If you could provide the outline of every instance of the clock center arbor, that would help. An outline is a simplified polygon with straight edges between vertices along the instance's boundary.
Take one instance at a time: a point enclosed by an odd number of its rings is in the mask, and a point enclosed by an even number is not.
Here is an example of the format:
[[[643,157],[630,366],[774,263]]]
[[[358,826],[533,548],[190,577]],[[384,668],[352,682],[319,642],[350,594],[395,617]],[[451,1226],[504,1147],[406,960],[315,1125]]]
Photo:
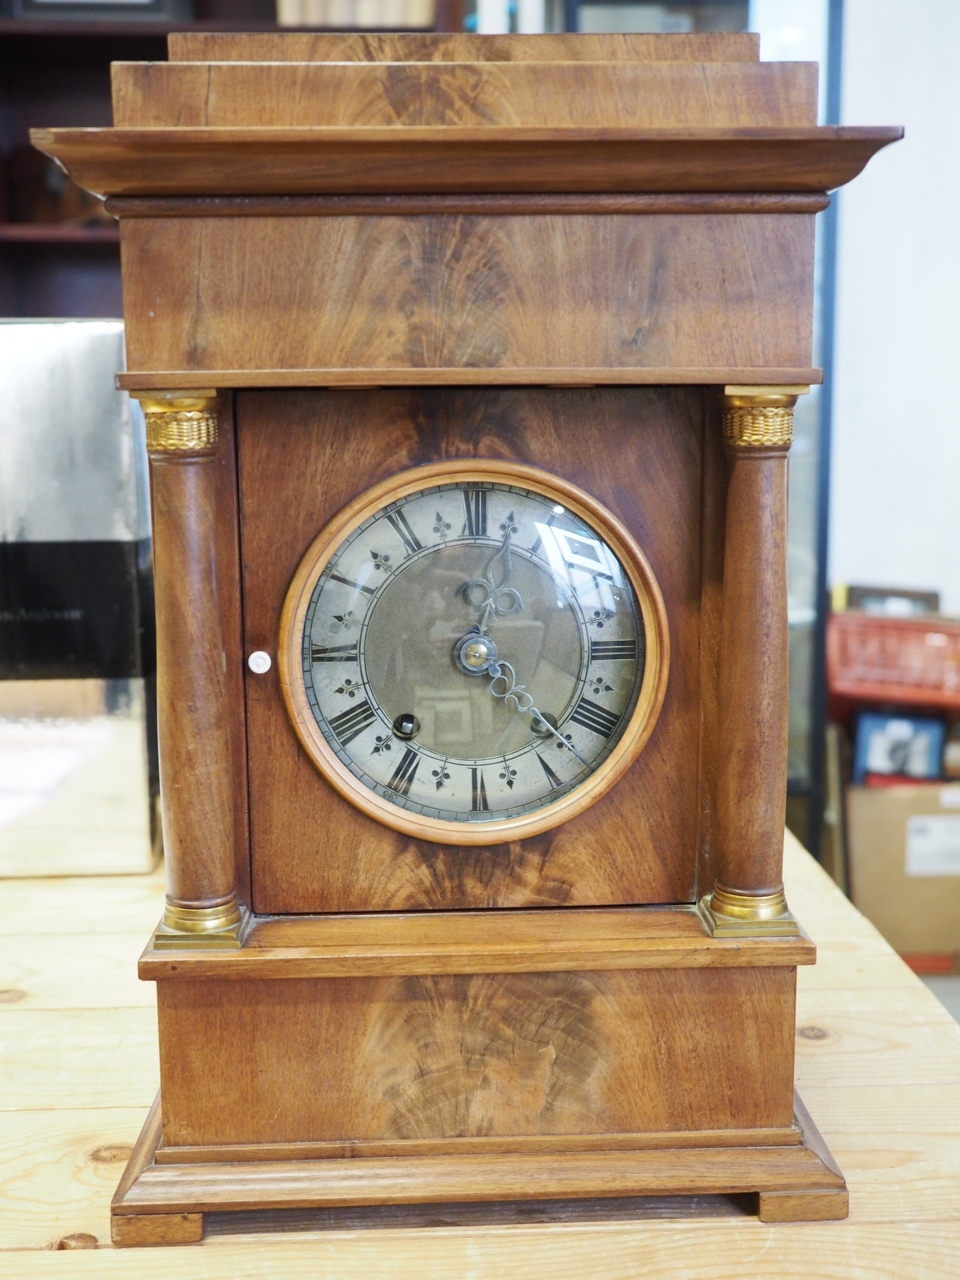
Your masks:
[[[755,36],[385,37],[171,35],[169,63],[113,66],[114,128],[35,131],[34,140],[120,218],[128,371],[119,380],[144,406],[152,470],[160,753],[169,897],[139,971],[157,985],[162,1090],[112,1205],[117,1244],[199,1239],[204,1212],[262,1208],[752,1191],[764,1220],[844,1216],[846,1185],[793,1092],[795,972],[815,951],[788,909],[781,884],[787,718],[786,484],[793,404],[821,375],[811,365],[814,215],[899,129],[817,128],[815,66],[759,62]]]

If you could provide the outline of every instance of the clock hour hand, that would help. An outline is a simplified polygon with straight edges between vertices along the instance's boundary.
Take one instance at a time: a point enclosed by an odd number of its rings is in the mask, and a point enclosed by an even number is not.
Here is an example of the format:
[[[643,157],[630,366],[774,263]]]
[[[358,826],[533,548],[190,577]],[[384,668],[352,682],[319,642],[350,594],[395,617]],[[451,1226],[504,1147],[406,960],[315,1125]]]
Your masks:
[[[467,581],[460,587],[460,592],[470,607],[479,613],[477,629],[480,634],[487,634],[490,616],[499,617],[509,616],[523,608],[523,600],[518,591],[508,585],[512,577],[513,569],[510,551],[511,531],[508,529],[501,546],[488,563],[485,576]]]

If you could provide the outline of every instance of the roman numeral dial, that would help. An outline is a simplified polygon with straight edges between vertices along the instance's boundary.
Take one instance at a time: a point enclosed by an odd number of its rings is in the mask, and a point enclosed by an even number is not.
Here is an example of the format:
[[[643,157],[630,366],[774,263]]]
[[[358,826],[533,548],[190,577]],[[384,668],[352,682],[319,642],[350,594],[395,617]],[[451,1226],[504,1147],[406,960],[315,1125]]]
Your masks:
[[[480,489],[464,489],[463,494],[464,518],[464,534],[468,537],[487,537],[487,491]]]
[[[637,642],[635,638],[625,640],[603,641],[590,640],[590,661],[636,661],[638,650]]]
[[[404,798],[408,797],[415,778],[420,760],[419,754],[412,748],[406,748],[391,777],[386,786],[397,795]]]
[[[483,772],[477,767],[470,769],[471,777],[471,812],[489,812],[489,806]]]
[[[552,791],[561,785],[561,779],[544,758],[537,752],[537,759]]]
[[[578,703],[570,718],[570,722],[580,726],[599,736],[609,738],[614,731],[621,717],[583,696]]]
[[[376,720],[376,715],[369,701],[365,700],[358,705],[350,708],[328,721],[332,732],[343,746],[347,746]]]
[[[464,464],[462,479],[437,479],[416,489],[409,480],[380,505],[351,504],[339,539],[325,543],[321,532],[312,584],[303,589],[294,679],[303,681],[298,725],[314,726],[323,751],[317,767],[337,770],[333,782],[343,794],[369,797],[369,813],[390,824],[393,813],[413,815],[421,826],[397,826],[421,839],[436,821],[440,843],[452,833],[561,808],[616,750],[639,702],[651,645],[635,585],[613,548],[623,541],[576,511],[596,510],[587,500],[573,511],[561,495],[531,488],[505,464],[486,481],[488,463]],[[485,662],[467,660],[479,645],[487,655]]]
[[[387,515],[387,521],[401,539],[408,555],[422,550],[422,545],[410,525],[403,511],[395,511]]]
[[[358,658],[358,647],[356,643],[347,645],[329,646],[311,645],[311,662],[316,663],[347,662],[356,662]]]

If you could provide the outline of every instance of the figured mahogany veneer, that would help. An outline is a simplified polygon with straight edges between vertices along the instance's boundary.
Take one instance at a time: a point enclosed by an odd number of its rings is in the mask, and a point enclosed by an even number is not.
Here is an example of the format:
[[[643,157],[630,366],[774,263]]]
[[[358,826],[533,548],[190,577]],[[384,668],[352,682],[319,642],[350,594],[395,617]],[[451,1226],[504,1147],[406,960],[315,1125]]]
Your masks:
[[[532,76],[529,64],[484,62],[442,63],[226,63],[210,65],[175,63],[113,63],[112,73],[114,125],[118,128],[249,127],[266,128],[478,125],[536,130],[543,122],[543,99],[552,101],[550,128],[605,128],[614,112],[619,128],[694,127],[708,117],[715,128],[816,125],[817,109],[817,67],[809,63],[664,63],[552,62],[541,64]]]
[[[674,377],[709,385],[730,376],[811,374],[813,214],[654,214],[643,216],[535,214],[464,217],[453,214],[384,216],[136,218],[121,222],[121,248],[126,270],[127,385],[141,385],[139,374],[180,370],[242,386],[252,370],[266,371],[256,385],[284,385],[275,379],[290,369],[295,381],[332,381],[419,383],[673,381]],[[529,262],[538,263],[538,273],[517,283]]]
[[[413,33],[294,33],[174,32],[167,38],[170,62],[221,63],[231,61],[263,63],[286,61],[301,63],[327,62],[508,62],[579,61],[628,62],[644,61],[725,62],[757,62],[760,54],[759,36],[752,33],[699,33],[688,35],[641,33],[611,34],[565,34],[493,36],[458,33],[429,34]]]
[[[615,515],[643,547],[664,597],[670,630],[671,676],[653,737],[620,785],[578,817],[532,839],[466,848],[410,838],[364,815],[335,792],[301,750],[281,698],[276,664],[264,677],[246,673],[254,909],[261,913],[580,905],[693,901],[696,895],[695,860],[706,796],[698,795],[698,664],[701,647],[716,644],[717,636],[701,633],[698,608],[702,538],[719,536],[719,530],[701,531],[702,452],[712,409],[697,389],[536,390],[503,388],[486,390],[244,392],[237,397],[245,647],[275,653],[283,600],[301,557],[320,529],[354,497],[397,472],[435,460],[479,457],[533,463],[587,491]]]
[[[902,129],[835,126],[796,128],[513,128],[501,126],[410,126],[394,127],[31,129],[31,141],[39,150],[60,159],[79,183],[98,195],[281,194],[404,192],[630,192],[715,191],[824,192],[853,180],[878,149],[902,137]]]
[[[793,1116],[794,968],[704,968],[357,977],[310,979],[178,979],[157,984],[164,1142],[170,1145],[433,1140],[455,1155],[463,1138],[572,1135],[612,1133],[789,1127]],[[692,1088],[688,1066],[699,1061],[710,1065],[709,1088]]]

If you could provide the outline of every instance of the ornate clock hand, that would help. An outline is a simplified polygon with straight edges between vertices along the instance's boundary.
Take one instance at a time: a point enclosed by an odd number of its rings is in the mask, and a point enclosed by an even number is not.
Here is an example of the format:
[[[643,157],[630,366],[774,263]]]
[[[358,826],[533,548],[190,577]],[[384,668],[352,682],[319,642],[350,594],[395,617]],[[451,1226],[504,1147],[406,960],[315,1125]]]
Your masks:
[[[469,605],[479,613],[477,629],[480,634],[487,634],[490,613],[497,617],[509,616],[523,608],[523,600],[518,591],[508,585],[512,577],[513,569],[510,553],[511,532],[508,528],[501,546],[488,563],[485,577],[470,580],[461,586],[460,592]],[[495,581],[496,575],[502,570],[504,575],[499,582]]]
[[[523,685],[518,684],[515,670],[508,661],[494,661],[488,664],[486,673],[491,676],[490,692],[520,713],[531,715],[533,724],[540,726],[539,732],[546,730],[557,739],[560,745],[569,749],[584,766],[589,768],[588,763],[575,748],[558,730],[554,728],[534,704],[533,698]],[[503,690],[499,692],[496,686],[501,680],[504,684]]]
[[[538,732],[551,734],[588,769],[589,764],[563,735],[549,723],[535,705],[532,697],[523,685],[517,683],[516,671],[509,662],[499,660],[497,647],[488,630],[489,618],[509,616],[523,608],[523,601],[518,591],[508,585],[513,571],[510,549],[511,532],[508,528],[501,546],[488,563],[485,577],[470,580],[461,586],[460,591],[467,603],[479,613],[478,623],[458,641],[454,649],[454,659],[460,670],[469,675],[487,674],[491,677],[490,692],[520,713],[532,715],[532,723],[539,726]],[[497,583],[498,564],[504,570],[504,576]],[[498,691],[496,687],[499,680],[504,682],[504,691]]]

